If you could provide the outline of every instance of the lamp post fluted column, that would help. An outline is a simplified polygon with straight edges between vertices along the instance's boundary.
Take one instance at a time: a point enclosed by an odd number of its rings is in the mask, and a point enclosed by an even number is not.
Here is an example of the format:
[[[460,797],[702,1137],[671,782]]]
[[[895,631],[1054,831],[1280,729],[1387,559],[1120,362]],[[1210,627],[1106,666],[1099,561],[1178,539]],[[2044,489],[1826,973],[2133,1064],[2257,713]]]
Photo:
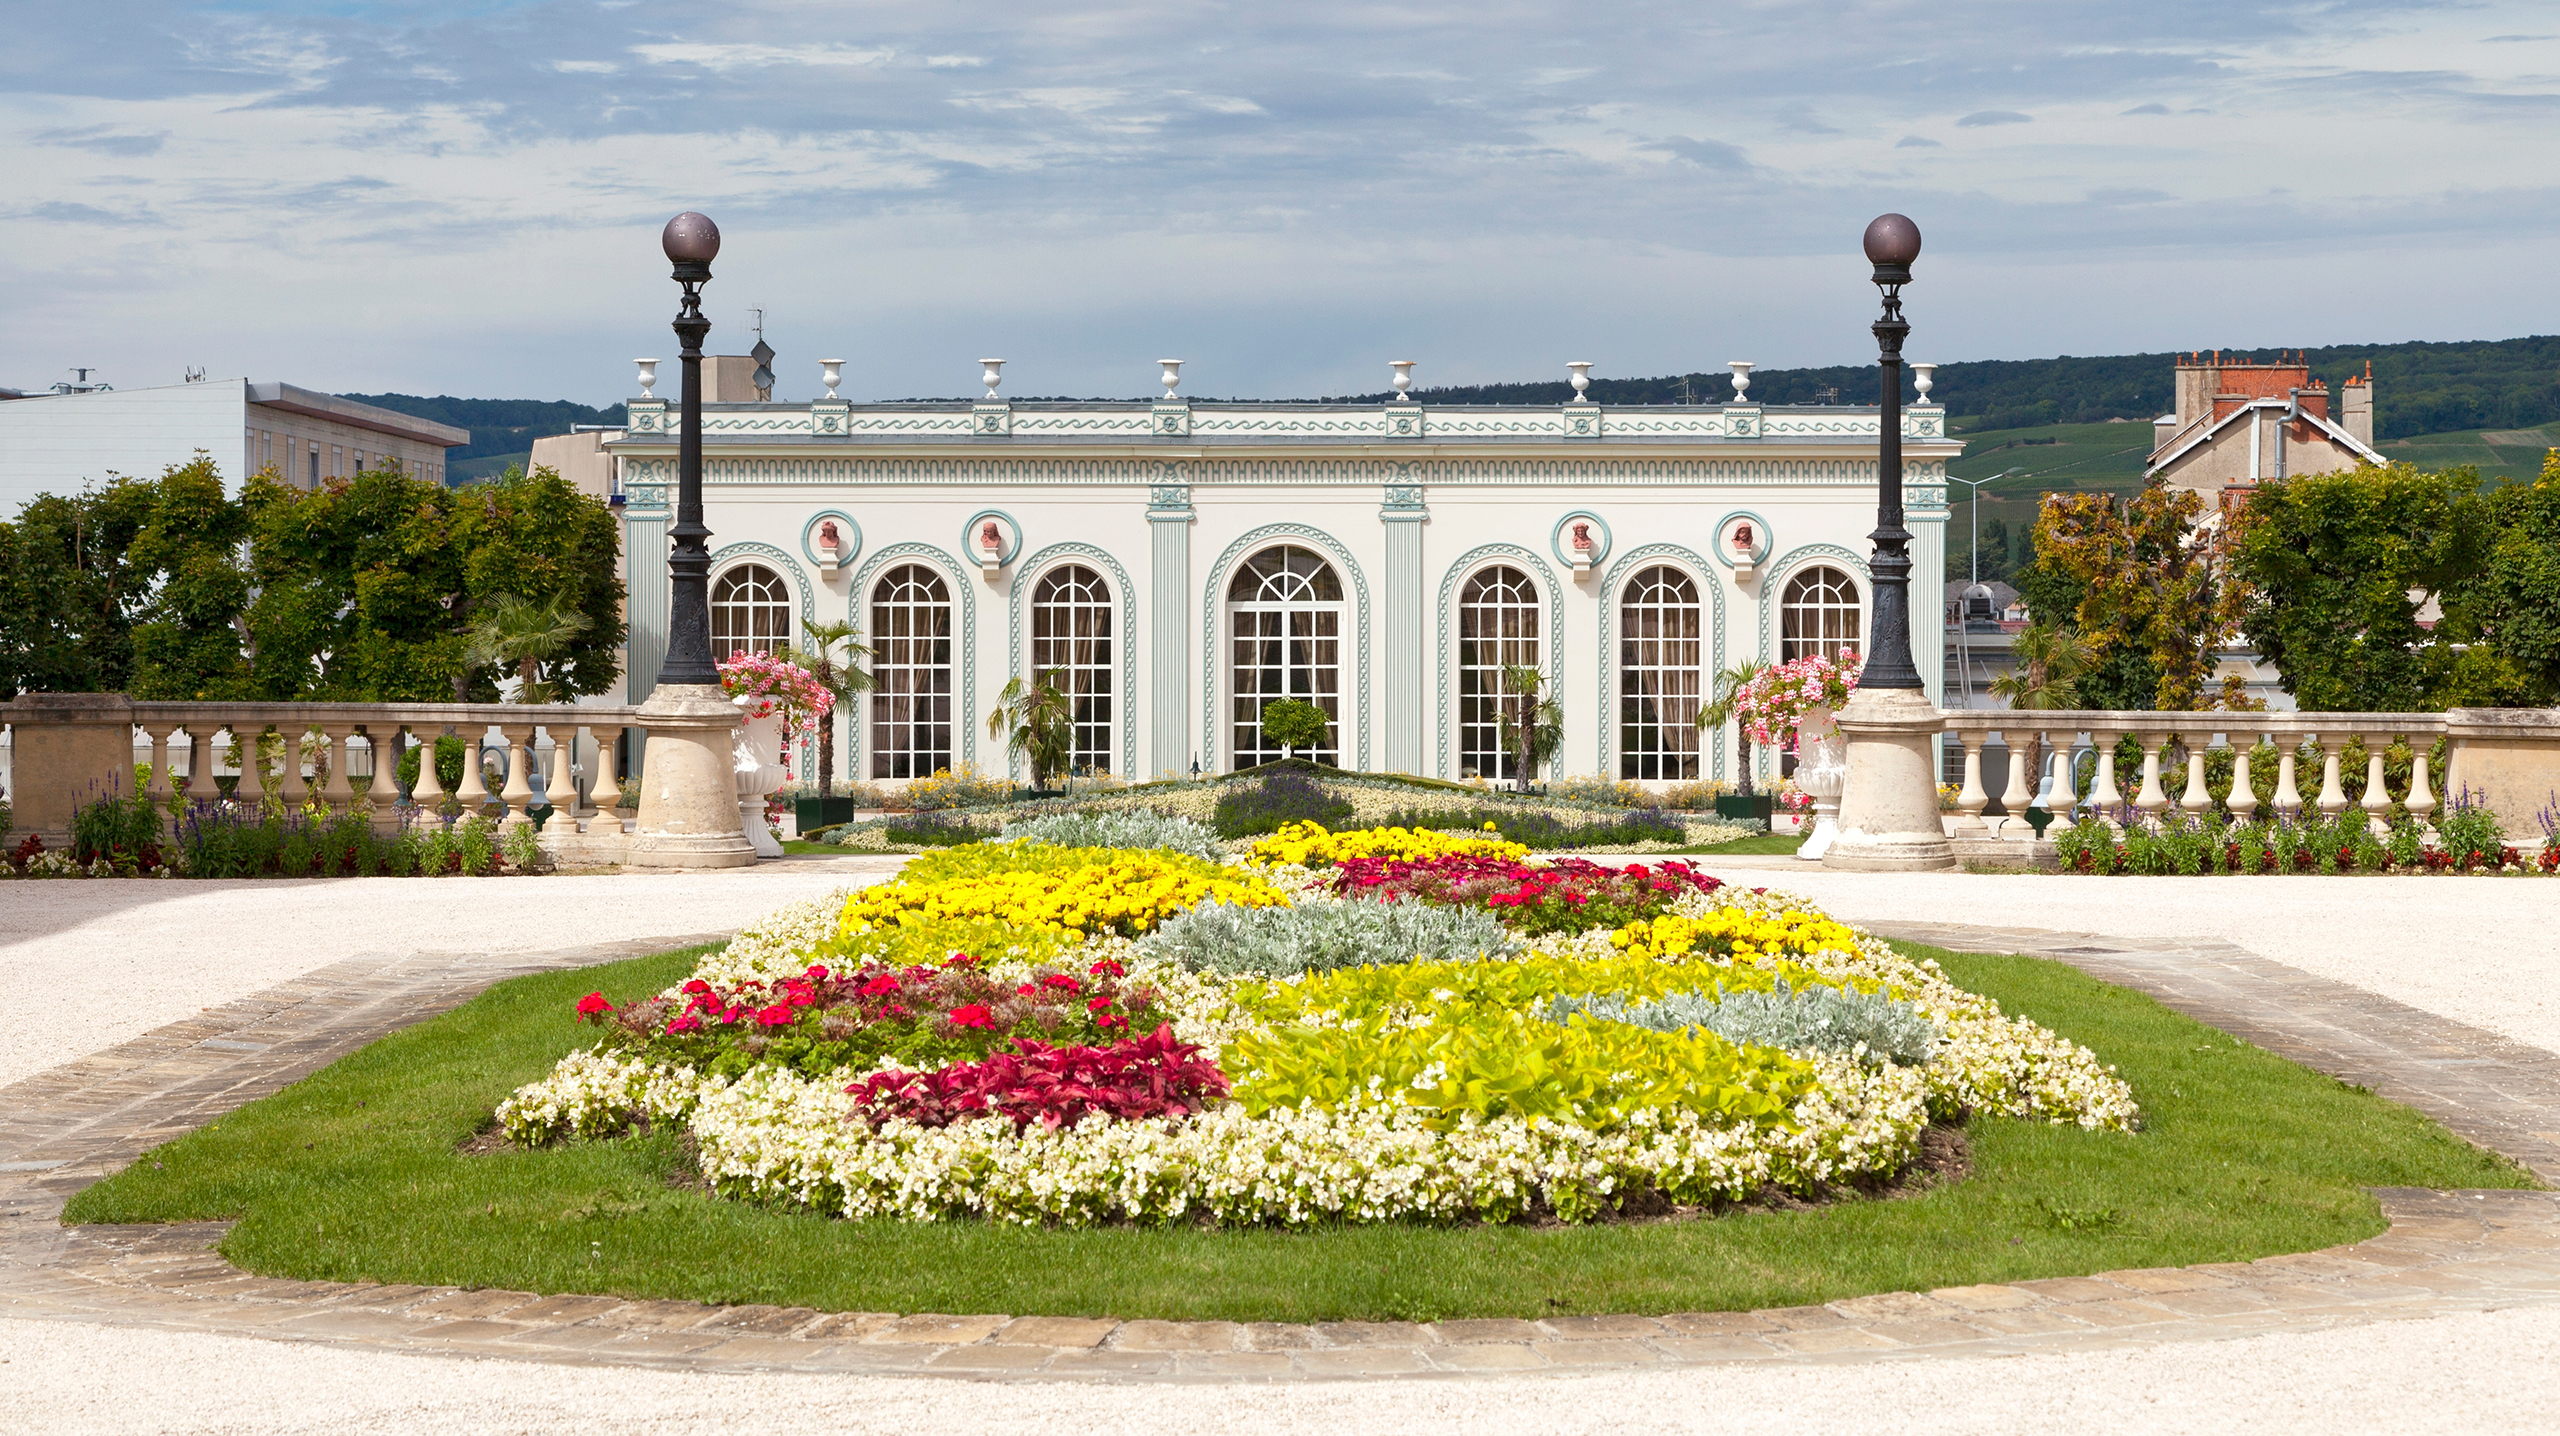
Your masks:
[[[673,328],[681,344],[682,381],[677,508],[671,536],[669,626],[666,654],[654,688],[637,716],[648,734],[640,772],[641,800],[627,851],[631,866],[649,868],[705,868],[749,865],[756,855],[742,827],[738,788],[738,710],[723,691],[711,653],[707,591],[710,531],[704,521],[701,464],[701,346],[710,326],[699,300],[720,245],[719,231],[708,217],[689,211],[668,222],[661,239],[683,297]]]
[[[1910,534],[1904,525],[1900,387],[1902,345],[1910,330],[1902,315],[1901,294],[1922,246],[1917,224],[1897,213],[1873,220],[1863,239],[1885,309],[1871,329],[1879,345],[1882,390],[1879,414],[1879,496],[1871,571],[1873,636],[1856,691],[1837,719],[1847,741],[1847,776],[1840,803],[1838,835],[1821,858],[1826,866],[1860,870],[1923,870],[1952,868],[1956,862],[1939,817],[1933,742],[1943,726],[1942,715],[1927,697],[1911,651]]]

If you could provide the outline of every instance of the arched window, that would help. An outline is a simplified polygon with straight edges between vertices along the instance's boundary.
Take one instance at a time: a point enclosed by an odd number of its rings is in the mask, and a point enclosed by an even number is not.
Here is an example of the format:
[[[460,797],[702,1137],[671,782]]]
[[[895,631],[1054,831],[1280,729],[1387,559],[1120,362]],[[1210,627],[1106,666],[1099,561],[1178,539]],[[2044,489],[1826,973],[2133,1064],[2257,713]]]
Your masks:
[[[872,600],[871,642],[874,648],[872,703],[873,777],[884,779],[927,777],[952,765],[952,605],[941,575],[918,563],[891,568],[875,585]]]
[[[1071,769],[1094,773],[1111,773],[1111,749],[1116,697],[1113,675],[1114,635],[1111,592],[1097,571],[1081,565],[1068,565],[1045,572],[1033,590],[1030,665],[1033,676],[1055,673],[1060,687],[1070,693],[1075,733],[1070,760]]]
[[[1289,696],[1314,704],[1333,718],[1322,746],[1298,754],[1330,765],[1340,762],[1342,585],[1333,568],[1312,550],[1283,544],[1257,552],[1238,569],[1229,589],[1232,667],[1231,746],[1234,766],[1240,768],[1281,758],[1281,745],[1264,739],[1259,716],[1265,704]]]
[[[742,651],[775,651],[789,647],[792,641],[791,590],[771,568],[749,562],[728,569],[714,579],[709,592],[713,661],[723,661]]]
[[[1793,576],[1786,584],[1781,603],[1782,636],[1780,661],[1790,661],[1813,654],[1836,655],[1846,650],[1863,656],[1861,605],[1859,590],[1846,572],[1827,565],[1814,565]]]
[[[1697,587],[1689,575],[1671,566],[1654,566],[1638,572],[1622,593],[1620,656],[1621,778],[1647,780],[1688,780],[1700,777],[1698,716],[1704,678],[1702,651],[1703,620]]]
[[[1512,666],[1541,666],[1539,594],[1525,574],[1510,566],[1493,566],[1468,578],[1460,595],[1457,662],[1459,683],[1458,744],[1461,775],[1500,779],[1516,778],[1518,765],[1503,740],[1513,701],[1504,670]]]

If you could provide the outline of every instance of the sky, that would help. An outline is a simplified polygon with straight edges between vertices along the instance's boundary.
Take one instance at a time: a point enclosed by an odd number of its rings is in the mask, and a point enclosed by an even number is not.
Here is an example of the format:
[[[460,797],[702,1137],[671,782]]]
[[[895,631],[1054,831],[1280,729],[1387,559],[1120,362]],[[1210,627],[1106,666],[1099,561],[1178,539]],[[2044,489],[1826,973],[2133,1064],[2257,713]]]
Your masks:
[[[13,3],[0,56],[0,133],[12,174],[0,197],[0,385],[40,389],[85,364],[122,389],[177,382],[188,368],[327,389],[610,402],[637,393],[631,358],[675,355],[661,225],[685,208],[711,214],[725,237],[707,298],[714,352],[745,352],[760,308],[785,399],[816,397],[820,358],[842,358],[851,399],[968,395],[982,355],[1004,357],[1006,394],[1140,397],[1178,356],[1190,397],[1287,398],[1383,390],[1392,359],[1416,360],[1416,385],[1564,378],[1573,359],[1605,377],[1865,361],[1875,303],[1858,240],[1876,213],[1913,216],[1926,242],[1907,300],[1914,360],[2499,337],[2559,330],[2560,6],[2541,3],[2008,3],[1537,3],[1421,0],[991,4],[361,0],[118,0],[110,6]]]

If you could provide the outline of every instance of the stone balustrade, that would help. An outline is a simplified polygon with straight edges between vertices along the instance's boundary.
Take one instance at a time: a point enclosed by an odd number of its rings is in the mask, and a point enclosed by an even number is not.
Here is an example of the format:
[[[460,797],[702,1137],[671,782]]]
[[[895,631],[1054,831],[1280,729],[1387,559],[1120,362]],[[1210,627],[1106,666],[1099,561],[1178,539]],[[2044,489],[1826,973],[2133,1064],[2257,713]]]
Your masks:
[[[2366,769],[2357,806],[2378,829],[2396,805],[2424,823],[2454,795],[2466,793],[2497,813],[2510,837],[2538,831],[2538,814],[2560,785],[2560,711],[2456,708],[2437,713],[2183,713],[2083,710],[1957,710],[1944,713],[1946,739],[1963,746],[1964,772],[1952,837],[2024,839],[2032,834],[2022,815],[2030,804],[2063,816],[2078,808],[2118,826],[2128,816],[2147,824],[2202,815],[2216,807],[2203,761],[2189,761],[2181,792],[2168,793],[2161,782],[2173,743],[2192,756],[2223,748],[2232,752],[2232,779],[2222,807],[2236,818],[2339,816],[2349,808],[2340,762],[2351,740],[2362,739]],[[1983,815],[1995,797],[1982,770],[1983,749],[1995,735],[2007,749],[2006,774],[1988,775],[2005,816],[1987,823]],[[2409,773],[2394,791],[2385,774],[2387,751],[2398,742],[2413,755]],[[2139,774],[2117,772],[2117,747],[2130,735],[2144,752]],[[2097,759],[2083,792],[2069,755],[2093,748]],[[2040,738],[2047,756],[2040,774],[2027,772],[2027,749]],[[2263,742],[2277,750],[2271,773],[2253,751]],[[2305,749],[2317,750],[2316,775],[2303,767]],[[2439,772],[2434,758],[2444,739],[2444,768]]]
[[[75,805],[132,790],[134,764],[148,763],[147,795],[163,805],[216,798],[218,766],[236,769],[235,800],[324,806],[335,814],[360,814],[385,830],[417,812],[480,812],[493,801],[503,804],[508,827],[531,822],[531,810],[548,805],[545,840],[583,832],[623,831],[615,742],[640,710],[623,706],[424,703],[295,703],[137,702],[116,694],[30,694],[0,706],[0,721],[10,725],[13,751],[12,832],[44,835],[50,844],[66,839]],[[412,789],[404,793],[396,778],[402,758],[451,733],[467,743],[460,781],[449,793],[424,753]],[[480,753],[502,746],[506,756],[500,790],[489,792]],[[280,740],[272,756],[259,750],[269,734]],[[352,782],[360,767],[370,778],[362,792]]]

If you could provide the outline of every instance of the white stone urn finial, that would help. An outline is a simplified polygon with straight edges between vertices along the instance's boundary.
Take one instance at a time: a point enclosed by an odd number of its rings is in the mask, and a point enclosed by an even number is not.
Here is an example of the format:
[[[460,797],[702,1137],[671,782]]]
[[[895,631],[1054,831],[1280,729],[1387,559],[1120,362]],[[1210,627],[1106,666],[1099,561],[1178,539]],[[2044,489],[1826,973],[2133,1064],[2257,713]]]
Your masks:
[[[826,392],[825,397],[830,400],[837,399],[844,361],[840,359],[821,359],[822,377]]]
[[[1933,376],[1937,363],[1915,363],[1910,366],[1914,372],[1918,404],[1926,405],[1932,402],[1929,397],[1934,383]]]
[[[1180,382],[1180,369],[1185,361],[1178,359],[1160,359],[1159,363],[1161,367],[1160,379],[1165,391],[1165,402],[1173,402],[1176,396],[1175,392]]]
[[[653,391],[659,360],[652,358],[641,358],[634,361],[637,367],[639,382],[641,386],[641,399],[654,399]]]
[[[1391,367],[1394,371],[1393,383],[1398,395],[1398,400],[1404,402],[1412,402],[1410,391],[1412,380],[1412,371],[1417,361],[1391,361]]]
[[[1574,391],[1574,403],[1589,403],[1586,393],[1590,380],[1588,371],[1593,367],[1592,361],[1569,361],[1566,366],[1571,372],[1571,384]]]
[[[1002,366],[1006,361],[1000,358],[990,358],[980,360],[983,369],[982,380],[986,387],[986,400],[993,401],[999,397],[997,391],[1000,383]]]
[[[1748,402],[1745,397],[1750,381],[1750,371],[1754,366],[1755,361],[1728,361],[1728,367],[1733,371],[1734,403]]]

